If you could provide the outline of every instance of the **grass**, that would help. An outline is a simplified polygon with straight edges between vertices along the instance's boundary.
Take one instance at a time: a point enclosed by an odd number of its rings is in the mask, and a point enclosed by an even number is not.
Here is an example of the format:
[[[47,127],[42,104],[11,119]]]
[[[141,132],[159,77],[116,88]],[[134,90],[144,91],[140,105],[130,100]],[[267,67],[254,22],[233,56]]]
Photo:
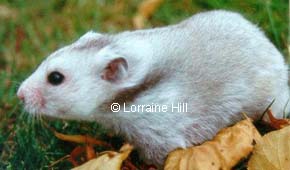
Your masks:
[[[11,0],[0,0],[0,6],[9,7],[8,16],[4,16],[0,11],[0,119],[0,169],[9,169],[14,170],[21,169],[68,169],[72,166],[67,162],[62,162],[51,168],[47,168],[52,162],[69,153],[76,146],[59,140],[54,137],[51,131],[44,127],[40,122],[32,120],[22,109],[16,98],[15,93],[20,82],[26,78],[41,61],[51,52],[60,47],[72,42],[87,31],[92,29],[102,32],[108,32],[112,33],[128,29],[133,29],[131,22],[137,7],[139,1],[135,0],[103,1],[102,0],[94,1],[85,0],[81,1],[73,0],[69,1],[65,0],[42,1],[22,0],[15,1]],[[275,45],[284,54],[285,59],[289,60],[287,48],[287,42],[288,4],[287,0],[237,0],[233,1],[227,0],[187,0],[179,1],[167,0],[153,16],[147,24],[147,27],[151,27],[165,25],[177,22],[197,12],[215,9],[226,9],[240,12],[250,20],[260,26]],[[46,120],[50,125],[59,131],[69,134],[88,134],[105,139],[107,139],[106,131],[98,125],[94,123],[54,120]]]

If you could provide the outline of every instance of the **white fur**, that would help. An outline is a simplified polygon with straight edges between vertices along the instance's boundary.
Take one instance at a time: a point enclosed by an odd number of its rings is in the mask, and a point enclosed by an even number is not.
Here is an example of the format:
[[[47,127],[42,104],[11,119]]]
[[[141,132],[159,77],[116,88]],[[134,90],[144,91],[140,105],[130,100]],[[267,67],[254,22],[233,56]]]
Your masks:
[[[135,146],[146,161],[161,165],[168,152],[178,147],[184,147],[200,143],[213,137],[219,129],[234,123],[242,118],[241,112],[246,112],[250,117],[257,118],[267,107],[274,98],[275,100],[272,109],[277,117],[282,117],[284,108],[289,98],[288,79],[287,68],[281,55],[273,45],[258,28],[236,13],[223,11],[213,11],[198,14],[176,25],[160,28],[120,33],[115,35],[103,35],[90,32],[73,44],[57,51],[45,60],[36,71],[23,84],[20,89],[26,89],[27,93],[31,93],[27,89],[38,88],[46,102],[45,107],[41,109],[27,109],[31,112],[42,112],[48,115],[62,118],[87,120],[96,121],[124,136]],[[149,87],[135,93],[127,93],[135,98],[127,105],[149,104],[153,103],[164,104],[183,102],[188,102],[188,113],[127,113],[123,112],[113,113],[107,108],[122,91],[129,91],[147,83]],[[110,61],[119,57],[124,57],[128,63],[128,76],[118,83],[109,82],[101,79],[100,75]],[[66,80],[61,86],[51,86],[46,81],[47,73],[57,69],[66,75]],[[32,101],[26,101],[26,105],[31,105]]]

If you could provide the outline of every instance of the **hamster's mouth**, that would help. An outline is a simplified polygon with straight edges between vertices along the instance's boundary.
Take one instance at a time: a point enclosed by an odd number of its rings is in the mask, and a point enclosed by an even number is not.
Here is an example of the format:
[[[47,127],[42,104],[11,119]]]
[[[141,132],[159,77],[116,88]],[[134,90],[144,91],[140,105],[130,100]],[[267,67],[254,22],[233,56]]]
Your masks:
[[[33,115],[39,115],[37,114],[42,115],[42,109],[41,109],[37,107],[25,104],[24,109],[25,111]]]
[[[45,105],[44,105],[41,103],[39,103],[34,100],[28,101],[27,100],[23,102],[22,103],[24,107],[24,110],[29,113],[33,115],[44,115],[43,113]]]
[[[27,93],[24,100],[21,102],[24,107],[24,110],[32,115],[44,115],[43,112],[44,114],[46,103],[44,99],[40,94],[39,92],[37,93]]]

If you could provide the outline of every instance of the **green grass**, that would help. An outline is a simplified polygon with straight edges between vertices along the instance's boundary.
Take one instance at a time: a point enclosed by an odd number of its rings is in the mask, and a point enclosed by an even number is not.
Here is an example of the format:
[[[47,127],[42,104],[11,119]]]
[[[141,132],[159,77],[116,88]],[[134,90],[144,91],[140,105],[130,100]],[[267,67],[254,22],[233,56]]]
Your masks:
[[[51,52],[57,48],[72,42],[87,31],[92,29],[102,32],[110,32],[112,33],[132,28],[131,20],[136,10],[139,1],[135,0],[121,0],[116,2],[112,0],[106,1],[93,1],[85,0],[81,1],[73,0],[69,1],[63,0],[44,1],[20,0],[0,0],[0,4],[10,8],[14,17],[10,16],[4,18],[0,14],[0,169],[25,169],[29,170],[36,169],[47,169],[52,162],[69,153],[76,145],[61,141],[55,138],[50,130],[44,127],[41,122],[33,121],[27,114],[23,112],[21,106],[18,102],[15,95],[16,90],[22,80],[26,78],[41,61]],[[280,51],[284,54],[285,58],[289,60],[287,49],[287,42],[288,4],[287,0],[258,0],[254,1],[250,0],[191,0],[179,1],[167,0],[153,16],[147,24],[147,27],[160,26],[175,23],[197,12],[214,9],[226,9],[240,12],[250,20],[260,26],[265,31],[267,35]],[[59,131],[69,134],[87,134],[106,139],[106,132],[98,125],[94,123],[62,121],[60,120],[44,120]],[[50,169],[67,169],[72,166],[67,162],[63,162]]]

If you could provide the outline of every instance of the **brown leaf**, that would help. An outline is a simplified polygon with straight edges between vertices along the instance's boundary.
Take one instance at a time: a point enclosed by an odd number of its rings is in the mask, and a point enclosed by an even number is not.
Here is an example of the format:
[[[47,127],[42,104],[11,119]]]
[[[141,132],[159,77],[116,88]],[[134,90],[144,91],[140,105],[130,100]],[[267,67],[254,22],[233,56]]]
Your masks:
[[[85,146],[77,146],[71,153],[69,158],[67,159],[74,165],[72,166],[77,166],[84,162],[85,162],[92,159],[96,157],[95,151],[93,147],[93,145],[110,147],[110,146],[108,143],[98,140],[86,135],[67,135],[57,132],[56,131],[52,129],[56,137],[64,141],[79,143],[86,144]],[[77,159],[80,158],[82,159]]]
[[[82,165],[73,169],[74,170],[120,170],[122,163],[129,155],[133,148],[131,145],[127,144],[126,144],[120,149],[120,153],[111,151],[107,151],[106,153],[102,155],[97,158],[93,159]]]
[[[288,119],[278,119],[274,117],[272,112],[273,111],[269,110],[267,112],[270,122],[270,126],[271,126],[276,129],[280,129],[282,128],[290,125],[290,120]]]
[[[86,144],[86,154],[87,160],[90,160],[96,157],[95,151],[93,147],[92,146],[88,144],[87,146]]]
[[[199,146],[192,147],[185,149],[178,149],[170,153],[165,163],[165,170],[186,170],[190,169],[195,170],[229,170],[239,162],[243,158],[247,157],[252,150],[255,141],[262,139],[260,135],[249,119],[247,119],[242,121],[231,127],[223,129],[215,136],[213,140],[206,142]]]
[[[280,130],[274,131],[267,134],[259,141],[257,141],[257,145],[255,147],[253,154],[248,163],[248,170],[289,170],[290,168],[290,126],[289,126]]]
[[[98,140],[86,135],[68,135],[64,134],[54,131],[54,135],[58,138],[64,141],[79,143],[84,143],[88,144],[101,146],[110,147],[110,144],[107,143],[103,141]]]
[[[77,157],[78,157],[83,153],[85,152],[85,148],[81,146],[78,146],[75,148],[74,149],[70,154],[70,158],[69,156],[68,161],[70,161],[73,165],[74,167],[79,165],[81,164],[77,161]]]

